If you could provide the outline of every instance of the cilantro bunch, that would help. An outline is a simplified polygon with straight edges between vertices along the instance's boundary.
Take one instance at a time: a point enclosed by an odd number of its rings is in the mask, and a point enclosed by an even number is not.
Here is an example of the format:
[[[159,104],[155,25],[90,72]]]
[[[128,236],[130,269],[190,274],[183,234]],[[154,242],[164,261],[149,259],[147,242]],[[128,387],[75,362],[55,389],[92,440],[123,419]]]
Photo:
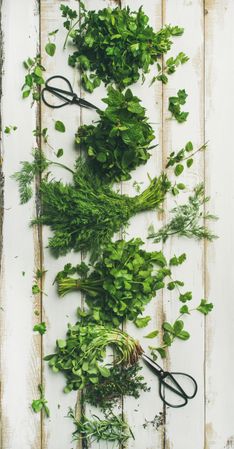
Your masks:
[[[141,164],[145,164],[150,156],[149,150],[151,149],[150,144],[154,138],[154,133],[145,114],[145,109],[141,106],[139,98],[133,95],[130,88],[124,93],[109,86],[107,98],[102,100],[108,105],[105,111],[98,111],[100,116],[99,120],[96,125],[85,125],[80,127],[76,135],[76,142],[81,145],[86,152],[94,171],[107,178],[109,182],[131,179],[130,172]]]
[[[48,361],[50,366],[54,372],[63,372],[67,380],[67,384],[64,390],[66,392],[73,390],[83,389],[89,383],[98,384],[101,379],[110,377],[110,368],[103,362],[106,355],[106,347],[111,346],[115,352],[115,364],[131,365],[136,363],[142,351],[142,349],[138,342],[121,330],[99,325],[93,325],[95,323],[86,321],[76,323],[74,326],[69,325],[66,340],[57,340],[56,353],[45,357],[44,360]]]
[[[71,249],[76,251],[85,250],[92,250],[93,260],[100,250],[100,247],[110,241],[114,233],[120,230],[120,228],[128,223],[130,217],[142,211],[154,209],[160,206],[164,199],[166,192],[170,189],[170,184],[165,173],[151,180],[149,186],[140,194],[134,197],[131,197],[114,192],[109,185],[103,184],[100,179],[91,172],[85,164],[79,161],[74,176],[74,184],[64,184],[60,181],[48,181],[45,177],[40,186],[40,191],[42,203],[42,209],[41,216],[32,222],[44,224],[50,226],[54,234],[49,240],[49,246],[56,256],[67,253]]]
[[[89,272],[89,268],[84,262],[76,267],[73,267],[69,264],[64,267],[64,270],[57,275],[58,293],[62,296],[74,290],[79,290],[85,293],[86,297],[86,302],[90,309],[90,313],[94,320],[104,323],[110,323],[117,326],[126,319],[133,321],[142,314],[147,304],[155,295],[158,290],[164,287],[164,278],[171,273],[167,265],[167,261],[161,251],[148,252],[142,249],[143,241],[138,238],[129,241],[121,240],[106,245],[101,256]],[[70,277],[75,273],[81,275],[81,278]]]
[[[83,4],[80,2],[81,8],[80,21],[77,12],[72,10],[66,5],[61,5],[62,16],[66,19],[63,26],[68,30],[68,35],[72,38],[74,46],[78,48],[69,58],[70,65],[74,66],[78,66],[82,74],[81,78],[83,87],[91,93],[102,81],[107,85],[114,82],[121,90],[138,81],[141,75],[144,77],[144,73],[148,73],[151,65],[155,63],[159,58],[171,49],[173,37],[182,35],[184,30],[176,26],[166,25],[156,33],[149,24],[149,19],[140,6],[139,11],[131,11],[129,7],[121,8],[117,7],[113,9],[107,8],[97,11],[86,11]]]

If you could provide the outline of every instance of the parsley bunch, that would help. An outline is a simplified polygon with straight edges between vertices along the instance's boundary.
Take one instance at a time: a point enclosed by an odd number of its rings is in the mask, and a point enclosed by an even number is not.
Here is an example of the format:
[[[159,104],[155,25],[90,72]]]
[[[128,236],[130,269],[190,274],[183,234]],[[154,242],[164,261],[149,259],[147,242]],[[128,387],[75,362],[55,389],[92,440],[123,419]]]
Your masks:
[[[48,181],[45,178],[41,184],[40,189],[42,204],[42,212],[40,217],[32,222],[49,225],[55,234],[49,240],[49,246],[56,256],[67,253],[71,248],[76,251],[85,250],[92,250],[93,259],[97,254],[101,245],[105,244],[110,240],[114,233],[120,230],[120,228],[128,223],[130,217],[142,211],[154,209],[160,206],[164,199],[166,193],[170,187],[170,183],[165,174],[151,180],[149,186],[140,194],[134,197],[131,197],[114,192],[109,185],[103,184],[99,178],[89,171],[85,165],[79,161],[76,172],[74,175],[74,184],[64,184],[60,181]]]
[[[67,385],[64,390],[66,392],[73,390],[83,389],[89,383],[98,384],[102,377],[107,378],[110,376],[110,370],[106,364],[104,364],[104,359],[106,355],[106,349],[109,345],[114,349],[116,357],[114,363],[117,364],[131,365],[137,362],[139,357],[142,352],[142,349],[138,342],[121,330],[100,325],[96,325],[92,322],[85,321],[81,322],[77,322],[74,326],[69,325],[66,340],[57,340],[56,353],[45,357],[44,360],[49,361],[49,366],[56,372],[63,372],[67,380]]]
[[[86,152],[94,171],[105,177],[111,182],[130,179],[130,172],[141,164],[145,164],[150,156],[149,149],[150,144],[154,138],[154,133],[145,114],[145,109],[141,106],[139,98],[133,95],[129,88],[124,94],[110,86],[108,89],[108,97],[102,100],[108,105],[105,111],[99,111],[100,118],[96,125],[85,125],[80,127],[76,135],[76,142],[81,145]]]
[[[107,85],[113,82],[121,89],[122,89],[138,81],[141,74],[148,73],[150,66],[156,62],[161,56],[169,51],[172,45],[172,38],[183,34],[183,28],[167,25],[155,33],[153,29],[149,24],[149,19],[142,9],[142,7],[137,11],[131,11],[129,7],[121,8],[107,8],[97,11],[86,11],[83,4],[80,1],[81,9],[80,22],[77,12],[72,10],[66,5],[61,5],[62,16],[66,19],[64,25],[73,41],[77,49],[69,58],[70,65],[74,66],[78,66],[82,74],[81,78],[83,87],[91,93],[102,81]]]
[[[110,374],[109,378],[101,377],[98,384],[88,383],[84,391],[82,400],[89,403],[94,406],[99,406],[104,411],[112,409],[116,405],[118,400],[120,400],[122,396],[130,396],[136,399],[139,398],[141,391],[149,391],[149,389],[144,381],[144,377],[138,373],[142,369],[138,363],[134,363],[136,364],[126,367],[120,365],[116,365],[110,368]]]
[[[96,321],[107,322],[117,326],[126,319],[131,320],[135,320],[144,310],[146,305],[155,295],[157,290],[161,289],[165,286],[164,278],[171,273],[167,265],[167,261],[161,251],[147,252],[140,247],[144,244],[141,239],[137,238],[129,241],[121,240],[106,245],[101,256],[89,272],[89,267],[83,263],[74,268],[68,263],[64,268],[64,270],[57,275],[58,289],[59,294],[62,296],[74,290],[79,290],[85,293],[86,297],[86,302],[90,308],[90,313]],[[70,277],[75,273],[81,275],[81,278]]]

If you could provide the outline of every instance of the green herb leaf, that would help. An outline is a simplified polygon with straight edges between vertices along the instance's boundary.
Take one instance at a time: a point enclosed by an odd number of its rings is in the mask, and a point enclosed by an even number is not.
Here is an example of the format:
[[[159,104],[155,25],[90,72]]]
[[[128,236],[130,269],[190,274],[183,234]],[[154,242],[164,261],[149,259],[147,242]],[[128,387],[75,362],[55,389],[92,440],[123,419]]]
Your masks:
[[[45,398],[44,393],[44,389],[42,385],[38,385],[38,387],[40,394],[40,398],[38,399],[33,400],[31,406],[34,412],[37,413],[44,411],[44,412],[47,418],[48,417],[50,416],[50,411],[47,405],[48,401]]]
[[[168,109],[172,114],[172,115],[177,121],[179,123],[186,121],[189,114],[188,112],[182,112],[181,109],[181,105],[184,105],[186,102],[187,95],[186,91],[184,89],[177,91],[177,96],[171,97],[169,97],[169,105]]]
[[[57,150],[56,157],[59,158],[63,156],[64,150],[61,148]]]
[[[145,336],[143,337],[151,339],[156,337],[159,333],[159,332],[160,331],[156,330],[151,332]]]
[[[211,310],[212,312],[213,307],[214,307],[212,303],[207,303],[209,302],[205,299],[202,299],[200,304],[197,308],[198,311],[205,315],[207,315]]]
[[[60,132],[64,133],[66,130],[64,123],[61,121],[57,120],[55,123],[55,129]]]
[[[46,323],[44,322],[40,322],[42,323],[37,324],[33,327],[33,331],[38,332],[42,335],[45,334],[46,330],[47,330],[46,325]]]
[[[56,50],[56,46],[55,43],[48,42],[45,47],[45,50],[48,55],[52,57],[54,56]]]

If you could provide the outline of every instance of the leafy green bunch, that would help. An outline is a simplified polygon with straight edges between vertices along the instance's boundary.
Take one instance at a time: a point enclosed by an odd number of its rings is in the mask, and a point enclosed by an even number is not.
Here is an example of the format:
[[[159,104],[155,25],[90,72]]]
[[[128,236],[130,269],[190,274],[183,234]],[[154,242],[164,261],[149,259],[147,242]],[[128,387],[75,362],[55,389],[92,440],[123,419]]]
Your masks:
[[[106,348],[109,346],[113,348],[116,356],[114,364],[132,365],[137,362],[142,350],[140,344],[126,333],[118,329],[100,325],[94,325],[94,323],[85,320],[78,322],[73,326],[69,325],[66,340],[57,340],[56,351],[54,354],[44,357],[54,372],[63,372],[67,380],[67,384],[64,390],[66,392],[73,390],[83,389],[88,383],[99,384],[101,377],[108,378],[110,375],[110,370],[104,360],[106,353]]]
[[[123,396],[130,396],[137,399],[142,391],[149,391],[149,389],[144,381],[144,377],[138,372],[142,369],[138,363],[127,367],[120,365],[116,365],[110,368],[110,373],[109,378],[101,377],[98,384],[88,383],[83,393],[83,402],[87,402],[94,406],[99,406],[104,411],[112,409]]]
[[[85,150],[94,171],[105,177],[111,182],[131,179],[130,172],[141,164],[145,164],[150,156],[149,150],[154,147],[149,147],[151,142],[154,138],[154,133],[145,114],[145,109],[141,106],[139,98],[133,95],[130,88],[124,93],[109,86],[107,98],[102,100],[109,106],[103,111],[98,110],[100,118],[96,125],[84,125],[79,128],[76,137],[76,141]]]
[[[148,252],[142,249],[143,241],[138,238],[129,241],[121,240],[107,244],[104,249],[101,256],[94,266],[88,267],[84,262],[80,265],[73,267],[68,263],[64,268],[64,270],[57,275],[58,291],[61,296],[78,289],[86,294],[86,302],[90,308],[90,312],[94,320],[104,323],[107,322],[117,326],[126,319],[134,321],[143,312],[146,305],[155,295],[157,290],[161,289],[165,286],[164,278],[171,273],[167,265],[167,261],[161,251]],[[80,278],[70,276],[75,274],[80,274]]]
[[[101,441],[99,440],[116,442],[122,447],[127,441],[130,437],[135,438],[130,428],[121,415],[117,416],[111,413],[111,414],[103,419],[101,419],[97,416],[93,415],[92,419],[88,418],[83,414],[79,420],[77,420],[74,413],[72,409],[70,409],[68,415],[72,419],[76,429],[73,433],[73,440],[85,440],[86,445],[89,445],[96,441]]]
[[[172,45],[172,38],[183,34],[183,27],[166,25],[156,33],[149,24],[149,18],[140,7],[138,11],[131,11],[129,7],[121,8],[107,8],[97,11],[86,11],[83,4],[80,1],[81,9],[81,14],[79,18],[78,13],[72,10],[66,5],[61,5],[62,16],[66,19],[64,25],[73,41],[74,46],[78,48],[69,58],[70,65],[79,67],[82,74],[82,82],[83,86],[87,91],[92,92],[102,81],[107,85],[113,82],[121,89],[122,89],[138,81],[141,74],[144,80],[144,74],[149,72],[150,66],[156,62],[163,55],[169,51]]]
[[[85,164],[79,161],[77,167],[73,184],[64,184],[60,181],[48,181],[45,178],[41,184],[40,189],[42,204],[42,212],[40,217],[32,222],[50,226],[54,234],[49,240],[49,246],[56,256],[67,253],[71,248],[76,251],[85,250],[91,250],[93,259],[96,257],[101,246],[111,240],[114,233],[120,230],[120,228],[128,223],[130,217],[142,211],[158,208],[162,203],[166,193],[170,189],[170,184],[165,173],[151,180],[149,186],[140,194],[134,197],[130,197],[126,195],[121,195],[113,191],[110,186],[102,183],[98,176],[94,175]]]
[[[183,236],[189,238],[195,238],[199,240],[206,239],[211,241],[218,237],[204,224],[204,220],[217,220],[216,216],[204,211],[204,206],[210,200],[205,194],[204,186],[202,183],[195,186],[193,195],[190,195],[187,203],[175,207],[172,211],[172,219],[164,226],[156,232],[150,226],[148,238],[153,238],[156,243],[161,241],[165,242],[169,237],[174,235]]]

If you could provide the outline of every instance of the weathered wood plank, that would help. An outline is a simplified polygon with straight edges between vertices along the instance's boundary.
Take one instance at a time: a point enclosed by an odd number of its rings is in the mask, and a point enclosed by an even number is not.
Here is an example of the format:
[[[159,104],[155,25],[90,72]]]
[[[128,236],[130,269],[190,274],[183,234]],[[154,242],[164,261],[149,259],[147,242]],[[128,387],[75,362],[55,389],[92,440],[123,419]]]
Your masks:
[[[44,269],[48,270],[45,276],[44,292],[49,296],[44,296],[43,305],[43,316],[47,323],[47,332],[43,338],[43,355],[52,353],[55,347],[56,339],[65,337],[68,322],[75,323],[76,319],[76,310],[81,300],[79,294],[75,293],[61,299],[57,295],[56,287],[53,283],[56,275],[68,261],[77,265],[80,260],[79,254],[72,254],[56,259],[52,256],[51,252],[46,248],[50,234],[50,230],[44,226],[43,231],[44,261]],[[69,394],[64,394],[65,379],[63,375],[53,373],[47,363],[43,363],[43,372],[46,394],[51,412],[51,419],[43,419],[43,449],[62,449],[71,445],[73,426],[72,421],[66,417],[69,407],[75,408],[77,393],[73,392]],[[69,51],[63,49],[66,31],[63,27],[63,21],[60,10],[60,2],[52,0],[41,0],[41,51],[46,71],[45,79],[55,75],[62,75],[68,78],[77,92],[77,73],[68,66],[67,61]],[[43,145],[43,150],[49,159],[56,160],[56,151],[60,148],[64,148],[64,155],[57,161],[72,167],[74,161],[77,156],[77,152],[74,147],[74,134],[80,120],[80,109],[76,106],[68,106],[58,110],[50,109],[42,103],[42,117],[41,128],[48,128],[49,139],[48,141],[54,150],[47,145]],[[48,33],[59,28],[59,33],[55,36],[56,50],[54,57],[50,57],[45,51],[45,46],[48,41]],[[58,167],[53,167],[53,173],[57,179],[61,179],[67,182],[71,179],[68,172]],[[65,124],[66,132],[62,134],[54,129],[55,120],[60,120]],[[72,8],[77,8],[77,2],[70,0],[67,4]]]
[[[233,333],[234,307],[232,297],[232,293],[234,289],[233,268],[233,256],[234,244],[232,220],[234,214],[233,155],[233,141],[232,137],[233,121],[233,103],[234,89],[233,85],[234,67],[232,56],[234,49],[234,31],[233,26],[234,4],[231,0],[217,1],[207,1],[205,3],[205,31],[206,45],[205,49],[206,73],[206,94],[205,127],[206,137],[209,141],[210,151],[206,156],[206,188],[211,200],[207,208],[213,211],[219,216],[219,220],[214,225],[214,231],[220,238],[213,244],[207,245],[206,270],[206,284],[207,294],[213,299],[215,306],[213,313],[207,318],[206,361],[205,367],[206,383],[206,438],[205,445],[206,449],[232,448],[234,444],[233,411],[234,407],[233,370],[234,351],[232,342]]]
[[[143,440],[145,448],[152,449],[158,449],[163,447],[164,433],[164,429],[161,425],[158,430],[150,424],[144,429],[145,420],[152,422],[157,414],[158,418],[163,411],[163,405],[158,394],[158,379],[142,362],[142,372],[148,385],[151,389],[151,392],[142,393],[138,401],[128,397],[124,398],[124,412],[135,437],[135,440],[129,441],[128,448],[141,449]],[[160,174],[162,167],[162,88],[161,83],[157,82],[149,87],[151,81],[157,70],[155,66],[152,66],[150,72],[146,77],[144,84],[142,85],[141,81],[130,87],[135,94],[142,100],[142,104],[146,109],[146,113],[155,132],[155,139],[154,143],[159,146],[152,150],[152,155],[147,164],[139,167],[132,173],[132,178],[130,181],[123,183],[123,193],[135,196],[137,193],[133,185],[134,181],[139,182],[142,190],[147,187],[149,182],[148,175],[152,178]],[[137,329],[133,323],[127,322],[125,328],[131,335],[140,340],[141,344],[146,352],[149,354],[148,346],[151,342],[143,336],[156,329],[161,328],[163,318],[162,299],[162,295],[160,291],[156,297],[147,306],[143,315],[144,316],[150,315],[152,319],[147,327],[143,329]],[[145,243],[145,248],[149,251],[156,250],[155,245],[149,240],[147,240],[148,228],[153,221],[155,227],[160,226],[161,216],[154,211],[139,214],[131,219],[130,226],[127,228],[125,238],[140,237]],[[161,1],[135,1],[133,6],[131,1],[123,0],[122,5],[123,7],[128,5],[131,9],[136,10],[143,4],[144,11],[150,17],[150,23],[156,31],[162,27],[162,10]]]
[[[3,246],[1,280],[1,429],[1,449],[36,449],[41,448],[40,415],[35,415],[30,407],[32,400],[38,396],[37,386],[40,382],[41,376],[41,362],[40,337],[34,334],[32,329],[37,319],[34,313],[36,309],[40,311],[40,297],[33,297],[32,292],[33,277],[40,261],[40,248],[37,230],[29,227],[29,222],[35,214],[35,209],[32,200],[29,205],[20,206],[16,183],[10,176],[20,168],[20,161],[30,159],[32,149],[36,144],[32,131],[36,126],[36,106],[30,107],[30,100],[23,101],[21,97],[21,87],[23,83],[25,72],[21,62],[27,58],[36,56],[38,46],[39,26],[38,5],[36,1],[25,0],[19,2],[10,1],[2,1],[3,63],[3,75],[2,82],[3,94],[1,104],[3,130],[6,125],[15,125],[19,128],[11,135],[2,134],[2,147],[3,169],[5,179],[4,198]]]
[[[163,153],[165,166],[167,157],[171,151],[179,151],[188,141],[192,141],[195,148],[199,148],[204,141],[203,110],[203,44],[203,2],[182,0],[175,2],[164,0],[163,5],[164,24],[168,23],[184,27],[185,31],[183,36],[174,40],[174,44],[171,52],[174,56],[181,51],[185,52],[191,58],[186,64],[178,68],[175,74],[170,76],[168,84],[164,89],[164,98]],[[190,333],[192,338],[187,342],[176,341],[169,351],[169,357],[165,365],[170,370],[188,372],[196,378],[199,388],[197,396],[185,408],[174,410],[176,409],[167,408],[165,445],[166,449],[178,448],[183,449],[188,449],[188,437],[190,449],[202,448],[204,444],[204,405],[203,396],[204,392],[203,367],[204,354],[203,323],[203,317],[196,312],[185,319],[185,327]],[[176,278],[182,279],[185,283],[184,291],[192,290],[194,299],[189,303],[189,307],[197,306],[204,293],[203,272],[204,268],[203,251],[203,244],[192,240],[173,237],[163,246],[168,258],[175,254],[179,255],[184,252],[187,254],[187,261],[177,270],[173,270]],[[185,89],[188,94],[186,105],[181,109],[190,112],[186,123],[179,124],[174,120],[170,120],[171,115],[168,109],[168,98],[176,94],[179,89]],[[195,159],[193,166],[188,171],[186,168],[180,180],[188,186],[188,193],[181,194],[180,203],[185,202],[188,194],[192,192],[193,187],[203,180],[203,155],[198,155]],[[179,317],[179,301],[176,299],[178,295],[174,292],[164,291],[164,302],[166,321],[173,322]],[[165,221],[169,220],[169,210],[175,206],[175,201],[170,197],[165,205]],[[170,177],[173,179],[173,170]]]

